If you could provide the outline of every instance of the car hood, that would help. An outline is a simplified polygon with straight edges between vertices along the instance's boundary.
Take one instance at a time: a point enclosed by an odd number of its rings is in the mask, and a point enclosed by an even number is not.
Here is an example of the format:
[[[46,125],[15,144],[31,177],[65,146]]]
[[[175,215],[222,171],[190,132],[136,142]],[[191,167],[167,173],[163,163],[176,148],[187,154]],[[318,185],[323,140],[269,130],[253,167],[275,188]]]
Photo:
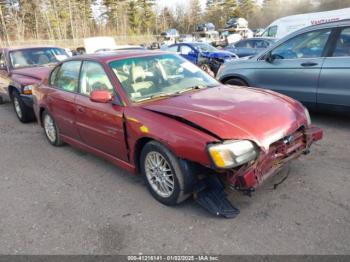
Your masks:
[[[200,53],[205,57],[212,58],[219,58],[223,59],[228,58],[235,57],[235,56],[232,52],[226,51],[218,51],[214,52],[204,52]]]
[[[20,77],[31,78],[36,79],[34,80],[40,81],[47,77],[52,68],[53,67],[45,66],[39,67],[32,67],[16,69],[12,70],[12,75],[16,75]]]
[[[306,119],[303,108],[301,104],[292,99],[276,94],[271,91],[265,91],[258,89],[228,86],[217,86],[219,87],[209,88],[178,96],[165,99],[155,100],[142,105],[142,108],[158,113],[162,114],[198,128],[203,131],[222,140],[247,139],[253,141],[266,151],[272,143],[284,137],[298,129],[302,125],[306,126]]]

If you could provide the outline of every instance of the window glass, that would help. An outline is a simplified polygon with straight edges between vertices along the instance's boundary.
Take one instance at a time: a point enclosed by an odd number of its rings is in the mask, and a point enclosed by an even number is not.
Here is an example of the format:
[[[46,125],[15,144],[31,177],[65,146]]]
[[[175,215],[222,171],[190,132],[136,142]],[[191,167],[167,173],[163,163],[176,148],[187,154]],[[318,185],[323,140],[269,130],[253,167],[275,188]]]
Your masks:
[[[50,76],[49,83],[49,84],[53,86],[55,85],[55,81],[56,79],[57,73],[60,69],[60,66],[57,66],[52,72]]]
[[[183,55],[188,55],[192,50],[189,46],[185,45],[181,45],[183,46],[180,46],[180,53]]]
[[[350,56],[350,28],[346,28],[342,30],[342,31],[337,42],[335,50],[333,54],[334,57],[339,57]]]
[[[273,50],[271,53],[276,59],[287,59],[310,58],[314,58],[321,57],[331,31],[330,29],[325,29],[321,30],[318,30],[301,34],[293,38],[288,40]]]
[[[80,84],[80,88],[79,92],[84,95],[90,95],[91,92],[95,90],[106,90],[110,92],[112,95],[113,91],[113,87],[105,71],[101,65],[95,62],[93,62],[85,61],[83,64],[81,73]]]
[[[266,41],[260,40],[255,40],[254,43],[254,47],[257,48],[267,48],[269,45],[270,44]]]
[[[78,82],[80,69],[81,61],[70,61],[63,63],[57,73],[52,80],[53,80],[53,84],[55,87],[63,90],[72,92],[76,92],[78,88]],[[53,77],[52,74],[51,77]]]
[[[261,35],[264,37],[276,37],[278,26],[276,25],[274,26],[269,27],[267,30],[263,31],[265,32]]]
[[[240,41],[235,44],[235,47],[240,48],[248,48],[249,46],[249,45],[248,41],[247,41],[243,40],[245,41]]]
[[[174,54],[168,54],[164,55],[158,55],[142,57],[137,57],[114,61],[109,64],[110,67],[118,78],[122,86],[124,91],[131,101],[136,102],[149,99],[160,96],[169,96],[176,95],[197,88],[197,89],[215,86],[219,84],[216,80],[203,71],[198,67],[190,62],[179,56]]]
[[[26,67],[36,65],[43,65],[47,64],[56,63],[65,59],[69,57],[69,56],[65,50],[60,48],[30,48],[28,49],[18,50],[10,52],[10,60],[13,67],[16,68]]]
[[[177,45],[175,46],[170,47],[166,50],[168,51],[173,52],[178,52],[178,46]]]

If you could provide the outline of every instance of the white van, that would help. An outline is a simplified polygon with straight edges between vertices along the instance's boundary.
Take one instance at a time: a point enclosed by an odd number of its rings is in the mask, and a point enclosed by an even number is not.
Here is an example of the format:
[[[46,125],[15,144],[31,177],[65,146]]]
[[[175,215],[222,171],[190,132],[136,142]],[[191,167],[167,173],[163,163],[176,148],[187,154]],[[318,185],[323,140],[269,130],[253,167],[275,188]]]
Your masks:
[[[281,38],[293,32],[305,27],[313,25],[341,20],[346,19],[350,19],[350,8],[321,12],[302,14],[289,16],[277,19],[265,29],[261,36],[266,37]]]

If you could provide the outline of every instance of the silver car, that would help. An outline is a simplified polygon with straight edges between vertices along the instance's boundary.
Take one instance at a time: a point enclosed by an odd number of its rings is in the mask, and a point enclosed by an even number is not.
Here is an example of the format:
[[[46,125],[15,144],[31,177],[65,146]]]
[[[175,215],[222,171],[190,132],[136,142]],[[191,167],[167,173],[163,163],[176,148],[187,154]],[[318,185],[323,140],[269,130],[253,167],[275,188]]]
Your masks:
[[[218,71],[217,78],[222,82],[226,84],[257,87],[269,89],[285,94],[300,101],[313,110],[321,110],[350,111],[350,19],[341,21],[318,25],[305,28],[289,35],[285,37],[261,53],[247,60],[238,60],[225,63]]]

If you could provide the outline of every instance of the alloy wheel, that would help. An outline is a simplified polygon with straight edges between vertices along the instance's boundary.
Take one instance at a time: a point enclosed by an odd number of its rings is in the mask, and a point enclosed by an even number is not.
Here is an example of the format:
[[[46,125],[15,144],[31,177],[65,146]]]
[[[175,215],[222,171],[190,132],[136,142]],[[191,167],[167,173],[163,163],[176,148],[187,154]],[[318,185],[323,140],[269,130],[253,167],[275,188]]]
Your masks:
[[[55,143],[57,137],[56,130],[53,119],[52,118],[50,115],[46,114],[44,117],[44,127],[46,135],[50,141],[50,142]]]
[[[152,188],[159,196],[164,197],[170,197],[174,191],[175,185],[174,179],[174,175],[170,166],[168,162],[160,153],[154,151],[150,151],[146,156],[145,161],[145,171],[147,179]]]

